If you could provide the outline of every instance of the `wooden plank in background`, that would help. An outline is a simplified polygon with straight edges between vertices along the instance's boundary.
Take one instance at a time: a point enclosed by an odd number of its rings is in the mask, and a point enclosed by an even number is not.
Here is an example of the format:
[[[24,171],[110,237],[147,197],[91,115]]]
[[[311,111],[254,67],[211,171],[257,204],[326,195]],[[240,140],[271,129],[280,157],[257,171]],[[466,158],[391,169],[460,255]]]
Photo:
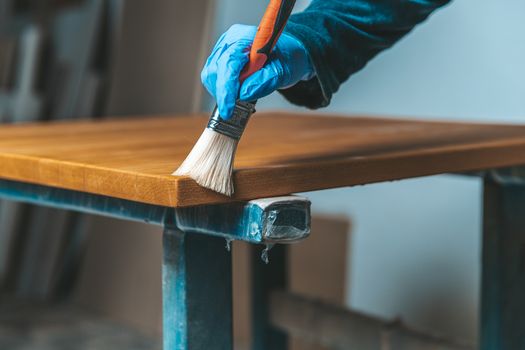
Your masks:
[[[312,233],[307,240],[291,246],[290,253],[289,275],[290,279],[290,292],[338,305],[345,306],[349,294],[345,287],[350,276],[347,272],[347,262],[351,254],[348,244],[350,240],[350,221],[345,217],[313,216],[312,221]],[[307,342],[304,338],[290,336],[290,350],[328,350],[315,342]]]
[[[253,118],[239,146],[235,165],[236,199],[248,199],[428,175],[506,166],[525,163],[525,126],[471,124],[357,117],[347,118],[331,116],[275,113],[260,113]],[[228,198],[202,188],[189,178],[170,176],[171,172],[179,166],[206,125],[206,117],[179,116],[175,117],[147,117],[123,120],[70,122],[5,126],[0,127],[0,177],[10,179],[88,192],[165,206],[187,206],[228,201]]]
[[[100,58],[110,56],[108,51],[114,38],[104,41],[107,47],[101,45],[104,34],[115,29],[103,11],[110,5],[98,0],[83,1],[82,6],[60,11],[47,21],[42,20],[59,7],[79,4],[80,1],[58,1],[54,0],[38,1],[30,0],[16,3],[17,13],[31,12],[42,21],[39,26],[29,21],[20,34],[16,80],[8,96],[0,96],[0,104],[4,100],[5,110],[0,112],[10,122],[26,122],[58,117],[62,118],[100,115],[99,95],[108,81],[103,79],[109,61]],[[2,256],[5,288],[22,296],[40,299],[53,298],[66,293],[71,284],[64,283],[74,269],[80,253],[83,217],[78,215],[71,215],[60,210],[40,208],[28,205],[1,202],[0,212],[24,214],[25,220],[13,224],[1,233],[1,240],[10,246],[9,255]]]
[[[281,329],[302,338],[319,342],[334,350],[360,349],[375,350],[391,349],[402,350],[474,350],[474,346],[464,342],[450,339],[430,333],[412,329],[406,326],[400,320],[387,321],[349,310],[313,299],[276,290],[271,296],[271,308],[272,322]]]

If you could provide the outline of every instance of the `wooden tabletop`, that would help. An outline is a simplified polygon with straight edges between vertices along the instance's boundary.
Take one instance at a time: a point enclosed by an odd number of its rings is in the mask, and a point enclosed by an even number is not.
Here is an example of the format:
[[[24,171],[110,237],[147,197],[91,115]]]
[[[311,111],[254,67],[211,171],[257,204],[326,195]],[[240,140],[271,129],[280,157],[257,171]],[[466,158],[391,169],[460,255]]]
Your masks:
[[[237,199],[249,199],[442,173],[465,171],[525,164],[525,126],[490,125],[373,118],[300,115],[284,113],[258,113],[252,118],[238,148],[234,175]],[[200,187],[191,179],[169,175],[179,166],[205,127],[207,116],[169,116],[91,121],[11,125],[0,126],[0,178],[81,191],[165,206],[187,206],[223,202],[229,199]]]

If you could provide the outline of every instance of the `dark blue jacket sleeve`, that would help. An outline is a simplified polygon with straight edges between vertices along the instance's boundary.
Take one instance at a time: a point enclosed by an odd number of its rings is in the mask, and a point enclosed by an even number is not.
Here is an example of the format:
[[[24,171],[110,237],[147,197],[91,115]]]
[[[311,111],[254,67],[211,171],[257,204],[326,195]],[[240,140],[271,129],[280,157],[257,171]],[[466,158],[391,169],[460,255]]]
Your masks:
[[[300,40],[308,51],[316,72],[316,77],[306,82],[301,82],[290,88],[280,91],[290,102],[312,108],[324,107],[329,104],[332,96],[343,82],[366,65],[366,63],[383,50],[388,48],[409,32],[419,23],[425,20],[433,11],[449,2],[451,0],[313,0],[309,7],[302,12],[291,16],[284,31]]]

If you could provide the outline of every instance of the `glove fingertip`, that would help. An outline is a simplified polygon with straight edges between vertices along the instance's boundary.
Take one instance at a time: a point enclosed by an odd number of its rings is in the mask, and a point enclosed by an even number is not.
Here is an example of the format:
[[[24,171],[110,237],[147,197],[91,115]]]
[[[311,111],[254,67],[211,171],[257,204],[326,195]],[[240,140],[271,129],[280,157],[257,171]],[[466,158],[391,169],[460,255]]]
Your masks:
[[[208,66],[204,66],[201,71],[200,76],[201,81],[205,86],[206,82],[206,81],[209,75],[209,71]]]
[[[213,94],[212,88],[210,84],[208,74],[203,71],[202,73],[201,71],[201,81],[202,85],[206,88],[206,90],[212,94]]]
[[[215,98],[216,97],[216,93],[215,84],[213,84],[207,80],[202,82],[205,89],[209,94]]]

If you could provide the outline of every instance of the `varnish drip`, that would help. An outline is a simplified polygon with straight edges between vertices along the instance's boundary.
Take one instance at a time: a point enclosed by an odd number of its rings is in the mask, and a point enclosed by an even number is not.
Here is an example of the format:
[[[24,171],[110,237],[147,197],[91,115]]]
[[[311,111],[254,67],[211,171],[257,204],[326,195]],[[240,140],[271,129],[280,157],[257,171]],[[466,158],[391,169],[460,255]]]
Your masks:
[[[266,244],[266,246],[263,250],[261,254],[261,258],[265,264],[268,264],[269,262],[269,251],[273,248],[274,244]]]
[[[226,242],[225,247],[228,252],[231,252],[231,249],[232,239],[226,239]]]

